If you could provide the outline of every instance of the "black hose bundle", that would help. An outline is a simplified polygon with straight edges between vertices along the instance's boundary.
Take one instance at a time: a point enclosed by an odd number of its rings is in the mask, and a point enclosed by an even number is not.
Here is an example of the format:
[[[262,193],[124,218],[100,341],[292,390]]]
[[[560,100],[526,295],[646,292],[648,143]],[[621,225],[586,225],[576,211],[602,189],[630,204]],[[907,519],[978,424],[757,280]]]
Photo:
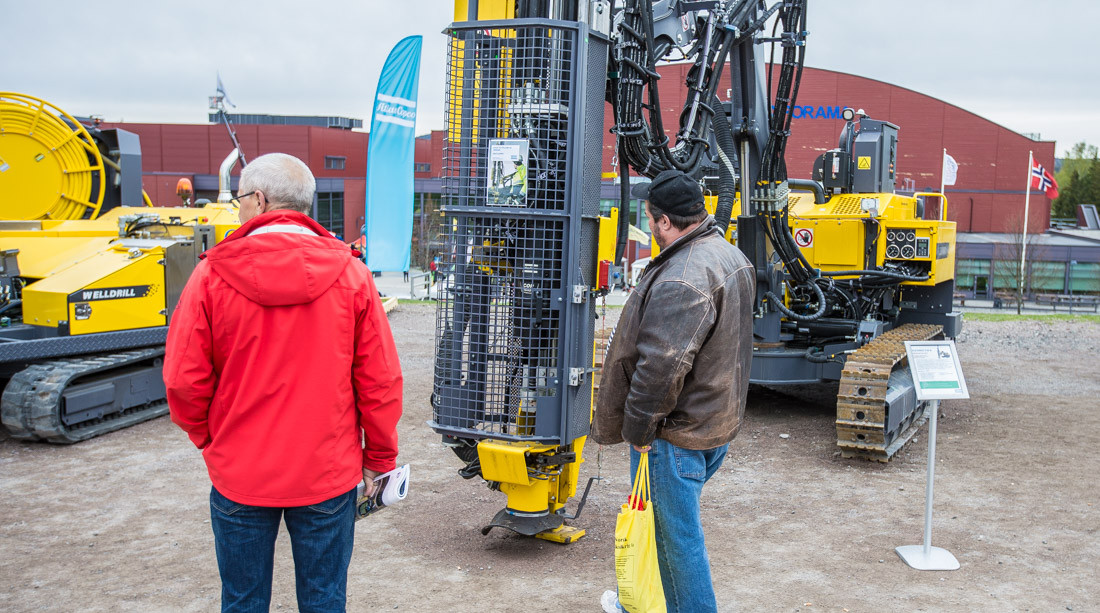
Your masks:
[[[712,119],[719,160],[718,198],[714,216],[722,233],[725,234],[731,220],[736,188],[735,170],[737,163],[736,143],[733,138],[731,127],[719,100],[715,95],[711,100],[711,105],[715,111]],[[745,195],[742,193],[742,202],[745,203]]]
[[[613,103],[617,117],[613,130],[623,141],[623,155],[619,162],[628,164],[645,177],[653,177],[663,170],[677,169],[694,175],[705,160],[704,154],[709,148],[709,131],[716,109],[712,106],[731,45],[737,37],[733,30],[718,25],[718,11],[711,13],[706,22],[706,37],[694,47],[695,61],[688,74],[687,85],[691,94],[685,104],[675,148],[671,148],[664,130],[657,82],[660,78],[655,66],[668,47],[660,46],[654,37],[652,3],[648,0],[626,0],[619,30],[621,38],[615,59],[619,75]],[[753,4],[747,0],[740,0],[739,5]]]
[[[790,110],[795,105],[804,62],[805,47],[802,40],[806,31],[805,0],[784,2],[778,12],[778,22],[783,28],[783,48],[781,69],[777,83],[775,95],[769,108],[773,109],[769,126],[770,136],[762,156],[760,179],[762,183],[767,182],[781,182],[787,179],[784,155],[793,115]]]
[[[822,276],[836,277],[837,276],[854,276],[858,275],[862,277],[878,277],[891,279],[895,279],[899,281],[927,281],[930,277],[927,275],[917,275],[876,269],[874,270],[851,270],[829,271],[821,272]]]
[[[777,310],[794,321],[809,322],[838,311],[858,321],[888,291],[902,283],[928,279],[917,271],[861,270],[822,273],[809,263],[791,234],[786,197],[787,170],[784,159],[805,60],[806,0],[783,0],[768,7],[762,0],[736,0],[711,11],[705,22],[705,34],[685,56],[695,58],[686,78],[689,94],[682,109],[676,147],[670,148],[662,120],[656,64],[671,47],[655,39],[651,0],[623,0],[623,17],[618,26],[620,37],[612,63],[615,76],[607,96],[613,108],[623,203],[629,200],[629,167],[649,178],[672,167],[694,175],[699,169],[709,148],[709,130],[714,130],[719,178],[715,218],[724,233],[731,219],[740,161],[732,126],[715,94],[726,62],[733,49],[757,42],[757,34],[772,16],[776,16],[772,38],[764,40],[782,48],[778,70],[768,72],[768,138],[762,151],[757,182],[742,176],[740,189],[744,210],[757,212],[763,229],[783,265],[796,301],[804,305],[787,307],[780,296],[770,290],[764,294]],[[757,208],[747,206],[754,196],[771,204]],[[625,232],[620,232],[617,258],[625,245]],[[837,281],[833,277],[855,275],[859,278]],[[809,305],[813,312],[798,313]]]
[[[798,321],[811,321],[816,320],[825,314],[828,305],[823,291],[816,283],[811,282],[806,285],[816,293],[818,308],[814,313],[807,315],[797,313],[789,309],[783,304],[783,300],[771,291],[765,292],[765,295],[779,311],[789,318]]]

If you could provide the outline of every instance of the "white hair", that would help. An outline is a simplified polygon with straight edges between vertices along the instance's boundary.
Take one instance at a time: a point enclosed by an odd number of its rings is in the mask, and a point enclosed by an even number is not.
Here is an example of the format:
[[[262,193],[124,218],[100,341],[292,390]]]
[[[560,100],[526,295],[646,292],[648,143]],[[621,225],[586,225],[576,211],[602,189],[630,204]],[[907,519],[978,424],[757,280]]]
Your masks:
[[[306,164],[296,157],[283,153],[271,153],[260,156],[246,165],[241,174],[238,192],[262,191],[272,208],[290,209],[309,215],[312,211],[316,182],[312,173]]]

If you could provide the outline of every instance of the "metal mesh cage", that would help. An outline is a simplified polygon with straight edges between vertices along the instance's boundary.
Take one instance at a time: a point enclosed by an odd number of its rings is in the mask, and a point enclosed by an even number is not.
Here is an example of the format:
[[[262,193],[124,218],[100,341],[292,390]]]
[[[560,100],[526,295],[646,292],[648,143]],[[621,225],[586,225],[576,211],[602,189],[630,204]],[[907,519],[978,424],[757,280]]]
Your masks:
[[[601,132],[606,45],[598,38],[599,48],[577,44],[580,36],[592,36],[581,24],[543,20],[455,23],[450,29],[442,200],[444,254],[440,268],[443,279],[437,311],[435,374],[433,384],[433,426],[437,431],[462,437],[566,443],[587,432],[590,397],[586,369],[591,363],[591,305],[586,293],[594,278],[595,232],[581,230],[596,225],[591,212],[598,211],[599,148],[586,152],[585,118],[598,118]],[[578,78],[578,65],[599,72],[601,91],[594,96]],[[597,189],[581,189],[594,178]]]
[[[544,23],[523,20],[530,25],[489,28],[483,27],[451,27],[446,112],[447,141],[444,148],[442,191],[445,206],[480,206],[488,203],[488,193],[494,169],[489,161],[489,144],[492,139],[519,137],[529,141],[528,193],[524,200],[495,201],[493,205],[542,210],[564,210],[567,202],[568,115],[573,104],[573,82],[576,29],[550,28]]]

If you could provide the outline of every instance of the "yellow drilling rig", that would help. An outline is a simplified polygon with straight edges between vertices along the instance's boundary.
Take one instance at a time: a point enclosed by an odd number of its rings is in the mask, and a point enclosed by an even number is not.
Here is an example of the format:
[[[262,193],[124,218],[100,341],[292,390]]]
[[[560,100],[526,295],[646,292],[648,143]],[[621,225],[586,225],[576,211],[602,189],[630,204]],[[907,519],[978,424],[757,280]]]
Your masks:
[[[942,194],[894,194],[899,127],[847,109],[837,147],[821,155],[813,178],[788,178],[784,155],[807,44],[806,0],[457,0],[449,38],[442,210],[445,221],[444,286],[438,306],[432,426],[463,461],[462,476],[481,479],[507,496],[507,504],[488,525],[565,543],[584,533],[567,524],[566,502],[574,495],[591,415],[595,302],[623,255],[628,217],[600,218],[600,188],[605,108],[610,105],[616,142],[623,211],[628,203],[631,170],[647,178],[674,167],[699,179],[716,221],[757,268],[751,382],[777,386],[839,381],[836,422],[837,442],[844,455],[886,461],[917,431],[925,412],[908,377],[903,341],[957,336],[962,316],[952,311],[956,224],[924,215],[924,199]],[[678,127],[664,128],[657,63],[673,59],[691,63]],[[778,56],[771,79],[764,78],[766,48]]]

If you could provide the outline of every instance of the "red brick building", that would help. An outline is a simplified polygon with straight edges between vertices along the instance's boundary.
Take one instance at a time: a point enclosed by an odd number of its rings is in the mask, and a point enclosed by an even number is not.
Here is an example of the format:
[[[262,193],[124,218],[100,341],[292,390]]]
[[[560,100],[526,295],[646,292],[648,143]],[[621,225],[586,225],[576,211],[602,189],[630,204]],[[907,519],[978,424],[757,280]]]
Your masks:
[[[1046,169],[1054,166],[1055,142],[1031,139],[947,102],[892,84],[829,70],[806,68],[803,75],[787,153],[790,176],[809,178],[815,158],[836,145],[844,121],[839,118],[841,108],[863,109],[870,117],[891,121],[899,126],[897,191],[939,190],[944,147],[959,164],[958,183],[945,189],[949,200],[948,218],[956,221],[960,232],[1006,232],[1022,218],[1029,149]],[[368,133],[330,127],[320,118],[274,118],[280,120],[310,120],[315,125],[277,125],[250,123],[246,115],[235,128],[242,148],[248,158],[275,151],[290,153],[306,161],[318,178],[318,217],[327,227],[351,240],[357,237],[363,214]],[[176,204],[175,186],[181,176],[191,179],[200,197],[216,197],[218,167],[232,147],[226,128],[221,125],[112,124],[139,134],[143,156],[144,188],[158,205]],[[445,132],[435,131],[416,140],[415,153],[416,211],[439,194]],[[677,64],[660,67],[664,124],[675,130],[686,94],[684,79],[689,65]],[[1049,226],[1050,200],[1040,193],[1031,194],[1029,232],[1042,232]],[[605,130],[604,171],[613,170],[614,137]],[[329,117],[328,125],[346,127],[358,121]],[[607,129],[612,125],[610,108],[605,114]],[[719,88],[720,98],[726,98],[728,84]]]
[[[243,124],[234,127],[242,149],[248,160],[269,152],[283,152],[298,157],[308,164],[317,178],[318,221],[334,232],[354,240],[362,223],[365,183],[368,134],[351,130],[303,125],[275,125]],[[190,178],[195,188],[195,198],[217,199],[219,166],[233,148],[226,126],[217,124],[104,124],[104,127],[118,127],[139,134],[142,154],[143,187],[158,206],[172,206],[181,204],[175,193],[179,178]],[[233,171],[233,190],[242,168],[238,164]]]

